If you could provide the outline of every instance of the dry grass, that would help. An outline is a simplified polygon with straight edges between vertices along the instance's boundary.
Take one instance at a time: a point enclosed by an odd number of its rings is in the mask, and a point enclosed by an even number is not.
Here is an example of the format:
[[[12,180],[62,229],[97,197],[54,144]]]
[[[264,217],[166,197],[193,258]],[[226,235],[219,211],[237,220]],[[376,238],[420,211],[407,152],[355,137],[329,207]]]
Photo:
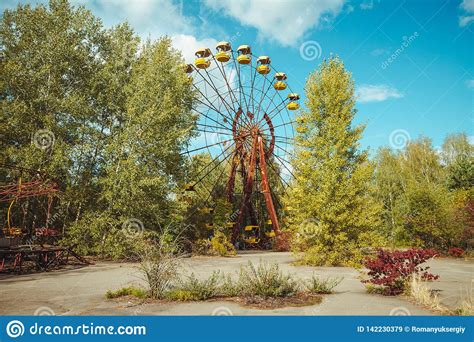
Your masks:
[[[419,276],[413,275],[408,291],[409,296],[418,304],[431,310],[440,312],[445,313],[449,313],[447,308],[442,305],[439,298],[437,293],[428,288]]]
[[[467,290],[465,295],[462,297],[464,297],[459,307],[455,310],[455,314],[465,316],[473,316],[474,314],[474,279],[471,283],[471,287]]]

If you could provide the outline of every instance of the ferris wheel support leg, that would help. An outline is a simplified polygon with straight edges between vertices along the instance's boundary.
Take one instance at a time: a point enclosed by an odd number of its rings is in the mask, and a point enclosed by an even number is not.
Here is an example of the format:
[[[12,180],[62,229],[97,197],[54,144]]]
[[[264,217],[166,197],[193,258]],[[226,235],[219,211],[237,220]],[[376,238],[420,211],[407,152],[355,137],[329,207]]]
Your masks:
[[[246,182],[244,189],[244,195],[240,205],[240,209],[238,218],[235,224],[233,229],[232,240],[233,245],[236,242],[240,232],[240,226],[242,222],[244,216],[245,210],[249,208],[248,206],[248,202],[250,199],[252,191],[256,163],[257,147],[257,139],[254,140],[251,152],[249,169],[248,172]]]
[[[278,219],[275,208],[273,202],[268,182],[266,165],[263,141],[261,137],[258,137],[259,157],[259,162],[262,178],[261,182],[262,186],[262,191],[264,195],[268,213],[272,221],[273,228],[277,237],[280,233],[280,228]]]

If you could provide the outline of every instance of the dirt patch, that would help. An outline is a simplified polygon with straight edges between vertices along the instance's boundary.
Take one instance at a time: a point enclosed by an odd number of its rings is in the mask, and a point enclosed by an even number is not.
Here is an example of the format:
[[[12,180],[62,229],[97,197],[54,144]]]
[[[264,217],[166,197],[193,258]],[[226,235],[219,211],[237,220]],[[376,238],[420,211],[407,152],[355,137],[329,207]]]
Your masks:
[[[300,293],[293,296],[287,297],[265,298],[242,298],[238,297],[230,298],[223,298],[224,300],[236,302],[237,303],[244,307],[248,307],[265,310],[268,310],[286,307],[296,307],[309,306],[321,303],[322,301],[322,296],[318,295],[311,294],[305,293]]]
[[[287,307],[296,307],[311,306],[322,302],[322,296],[308,293],[299,293],[295,295],[288,297],[265,298],[261,297],[246,298],[238,297],[215,297],[210,299],[199,301],[172,301],[164,299],[162,300],[142,299],[129,295],[118,297],[119,298],[107,299],[110,301],[120,303],[126,302],[134,304],[173,304],[187,302],[208,302],[227,301],[236,303],[244,307],[248,307],[263,310],[269,310]]]

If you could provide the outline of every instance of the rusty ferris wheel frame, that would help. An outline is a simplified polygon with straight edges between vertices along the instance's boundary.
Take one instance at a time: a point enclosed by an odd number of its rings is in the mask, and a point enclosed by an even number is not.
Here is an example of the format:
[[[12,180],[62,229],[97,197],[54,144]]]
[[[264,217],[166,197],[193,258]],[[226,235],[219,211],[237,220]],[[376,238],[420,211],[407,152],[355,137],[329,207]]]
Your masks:
[[[190,157],[197,152],[205,150],[213,157],[210,163],[204,166],[193,180],[185,186],[185,191],[195,192],[197,187],[202,187],[206,193],[204,200],[208,203],[217,185],[227,170],[226,197],[236,210],[236,218],[227,224],[232,229],[232,242],[236,243],[243,230],[259,229],[257,222],[253,194],[258,193],[263,194],[267,219],[272,229],[265,234],[271,238],[280,236],[281,229],[272,193],[277,185],[288,187],[288,178],[293,176],[291,166],[288,160],[294,137],[294,119],[290,112],[299,108],[299,95],[290,91],[286,81],[286,74],[273,67],[269,56],[254,56],[249,45],[241,45],[235,51],[229,42],[219,42],[216,47],[216,53],[212,53],[209,48],[201,48],[196,51],[196,58],[193,64],[183,66],[199,96],[193,110],[199,117],[196,129],[204,146],[188,149],[184,153]],[[220,165],[227,162],[228,167],[224,169],[215,184],[206,184],[206,177]],[[237,173],[242,181],[242,196],[236,196],[235,189]],[[245,242],[259,244],[260,238],[254,238]],[[277,176],[277,180],[268,178],[270,170]],[[203,209],[212,212],[212,208]],[[283,171],[288,177],[282,176]]]

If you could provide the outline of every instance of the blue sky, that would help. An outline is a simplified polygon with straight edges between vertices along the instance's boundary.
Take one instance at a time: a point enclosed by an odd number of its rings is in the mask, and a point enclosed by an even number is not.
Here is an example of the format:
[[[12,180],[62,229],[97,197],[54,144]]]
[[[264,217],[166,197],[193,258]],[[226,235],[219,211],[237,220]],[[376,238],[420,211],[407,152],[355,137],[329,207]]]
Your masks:
[[[402,147],[407,139],[414,139],[421,135],[430,137],[435,147],[440,146],[446,134],[463,131],[474,138],[474,25],[474,0],[454,1],[438,0],[398,1],[385,0],[361,1],[329,0],[314,1],[310,0],[267,1],[263,0],[222,1],[212,0],[196,1],[146,0],[73,0],[73,4],[84,4],[108,26],[127,20],[141,36],[155,38],[165,34],[170,35],[187,60],[191,61],[195,48],[205,45],[213,49],[217,41],[228,40],[235,46],[248,43],[257,55],[270,55],[273,64],[286,73],[292,90],[302,94],[306,76],[331,54],[339,55],[353,74],[358,96],[356,122],[363,122],[367,125],[361,145],[374,150],[380,146]],[[1,0],[0,9],[16,7],[18,0]],[[29,1],[34,4],[41,1]]]

